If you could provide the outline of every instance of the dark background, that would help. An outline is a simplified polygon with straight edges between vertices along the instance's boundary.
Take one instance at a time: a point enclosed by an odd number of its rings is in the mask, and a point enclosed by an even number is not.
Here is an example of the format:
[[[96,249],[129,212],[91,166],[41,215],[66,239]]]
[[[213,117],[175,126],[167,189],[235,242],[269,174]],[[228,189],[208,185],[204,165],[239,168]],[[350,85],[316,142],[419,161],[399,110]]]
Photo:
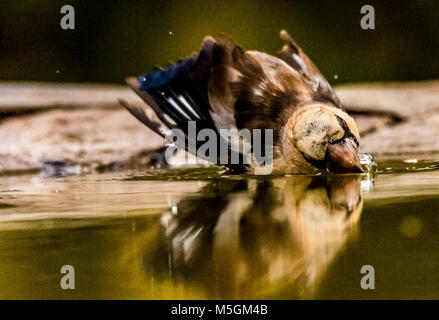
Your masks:
[[[124,76],[141,74],[158,65],[162,65],[187,55],[198,49],[204,35],[226,32],[246,48],[274,53],[282,46],[277,34],[281,28],[287,29],[333,84],[358,81],[419,80],[437,78],[439,73],[439,45],[438,36],[439,0],[361,1],[346,0],[334,1],[222,0],[215,1],[181,0],[168,1],[146,0],[106,1],[52,0],[0,0],[0,80],[11,80],[97,82],[123,82]],[[76,13],[76,30],[62,30],[60,26],[60,8],[67,4],[73,5]],[[367,4],[374,5],[376,17],[376,30],[364,30],[360,28],[361,6]]]

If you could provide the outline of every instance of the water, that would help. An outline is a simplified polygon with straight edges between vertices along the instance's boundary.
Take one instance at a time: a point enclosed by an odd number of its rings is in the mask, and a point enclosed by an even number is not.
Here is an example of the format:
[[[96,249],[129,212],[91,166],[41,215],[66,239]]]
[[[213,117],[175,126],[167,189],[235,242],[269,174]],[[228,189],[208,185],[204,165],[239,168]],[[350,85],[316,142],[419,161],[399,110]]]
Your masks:
[[[219,170],[209,168],[148,172],[132,172],[76,175],[55,177],[45,174],[0,177],[0,299],[15,299],[128,298],[132,299],[227,298],[270,299],[325,298],[376,299],[439,298],[439,214],[439,166],[438,162],[404,160],[378,162],[378,174],[317,176],[258,177],[231,176]],[[375,290],[363,290],[360,285],[362,265],[372,265],[375,271]],[[75,290],[61,290],[62,265],[72,265],[75,269]]]

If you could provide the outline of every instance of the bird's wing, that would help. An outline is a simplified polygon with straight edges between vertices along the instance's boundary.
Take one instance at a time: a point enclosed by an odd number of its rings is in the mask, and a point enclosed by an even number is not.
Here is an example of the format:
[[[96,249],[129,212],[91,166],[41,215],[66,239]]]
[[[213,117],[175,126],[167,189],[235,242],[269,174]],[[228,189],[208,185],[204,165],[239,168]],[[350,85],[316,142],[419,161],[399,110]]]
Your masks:
[[[288,118],[288,112],[291,112],[291,106],[295,106],[304,98],[308,89],[304,87],[300,78],[294,74],[293,70],[282,61],[276,57],[254,51],[247,51],[225,36],[219,36],[215,41],[212,52],[213,57],[209,85],[209,98],[212,106],[213,118],[218,125],[225,126],[234,126],[239,129],[273,129],[273,143],[277,143],[280,131]]]
[[[243,159],[238,147],[229,145],[220,134],[221,125],[212,119],[213,111],[209,101],[208,88],[212,67],[212,63],[216,63],[224,57],[218,50],[215,39],[206,36],[200,52],[170,65],[163,69],[158,69],[136,78],[128,78],[127,83],[153,110],[164,126],[164,128],[150,119],[141,108],[123,103],[122,105],[128,109],[136,118],[157,133],[163,136],[173,129],[180,129],[184,133],[186,141],[182,147],[195,154],[204,141],[197,141],[198,133],[204,129],[210,129],[215,133],[218,145],[217,150],[221,150],[224,142],[229,148],[228,156]],[[188,122],[194,122],[196,126],[195,134],[191,134],[188,126]],[[218,151],[218,163],[224,161]],[[233,166],[234,170],[240,171],[239,166]],[[243,164],[242,159],[239,163]]]
[[[285,30],[281,30],[280,36],[284,43],[283,47],[277,54],[278,57],[284,61],[290,66],[302,77],[303,81],[309,85],[313,92],[313,98],[318,101],[329,102],[340,108],[342,107],[339,99],[324,76],[320,72],[310,59]]]

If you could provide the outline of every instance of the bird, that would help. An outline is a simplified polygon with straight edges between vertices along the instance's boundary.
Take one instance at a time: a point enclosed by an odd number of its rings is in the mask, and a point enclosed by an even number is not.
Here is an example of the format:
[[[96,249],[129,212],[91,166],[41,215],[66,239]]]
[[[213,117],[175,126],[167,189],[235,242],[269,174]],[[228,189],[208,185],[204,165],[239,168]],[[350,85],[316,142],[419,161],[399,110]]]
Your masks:
[[[262,152],[272,150],[272,174],[313,174],[325,172],[340,173],[359,173],[363,171],[358,152],[360,138],[357,126],[353,118],[345,112],[340,100],[326,79],[310,59],[285,30],[280,30],[280,37],[284,45],[275,55],[246,49],[224,34],[205,37],[199,51],[164,68],[157,68],[138,77],[128,77],[125,82],[155,113],[154,119],[145,111],[144,106],[134,105],[122,100],[121,104],[139,120],[159,135],[165,137],[167,130],[180,129],[186,142],[181,147],[197,156],[200,142],[189,133],[188,122],[196,124],[197,133],[206,128],[216,133],[220,142],[224,142],[221,130],[248,130],[253,133],[258,129],[272,131],[271,150],[263,140]],[[229,149],[228,158],[235,152],[241,156],[239,163],[224,162],[224,166],[232,172],[255,173],[258,164],[243,161],[241,149],[233,144]],[[240,139],[239,146],[246,145],[253,154],[256,145],[244,137]],[[210,161],[219,164],[219,155],[209,154],[216,158]]]

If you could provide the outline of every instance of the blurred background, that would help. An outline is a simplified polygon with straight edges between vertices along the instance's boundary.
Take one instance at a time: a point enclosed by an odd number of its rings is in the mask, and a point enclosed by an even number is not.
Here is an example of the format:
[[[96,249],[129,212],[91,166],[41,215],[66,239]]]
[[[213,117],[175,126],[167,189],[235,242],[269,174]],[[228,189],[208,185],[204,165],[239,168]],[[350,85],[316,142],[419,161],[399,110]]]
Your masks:
[[[59,0],[2,0],[0,4],[0,80],[16,80],[74,82],[99,82],[122,83],[126,75],[138,75],[158,66],[188,55],[198,49],[204,36],[225,32],[246,48],[274,53],[282,46],[277,34],[281,28],[286,28],[318,66],[332,84],[363,81],[422,80],[437,78],[439,71],[439,49],[438,32],[439,0],[360,1],[344,0],[335,1],[223,0],[219,1],[195,0],[166,1],[162,0],[101,1]],[[76,15],[76,30],[62,30],[60,26],[60,8],[66,4],[74,5]],[[360,28],[361,6],[367,4],[375,6],[376,30],[364,30]]]

